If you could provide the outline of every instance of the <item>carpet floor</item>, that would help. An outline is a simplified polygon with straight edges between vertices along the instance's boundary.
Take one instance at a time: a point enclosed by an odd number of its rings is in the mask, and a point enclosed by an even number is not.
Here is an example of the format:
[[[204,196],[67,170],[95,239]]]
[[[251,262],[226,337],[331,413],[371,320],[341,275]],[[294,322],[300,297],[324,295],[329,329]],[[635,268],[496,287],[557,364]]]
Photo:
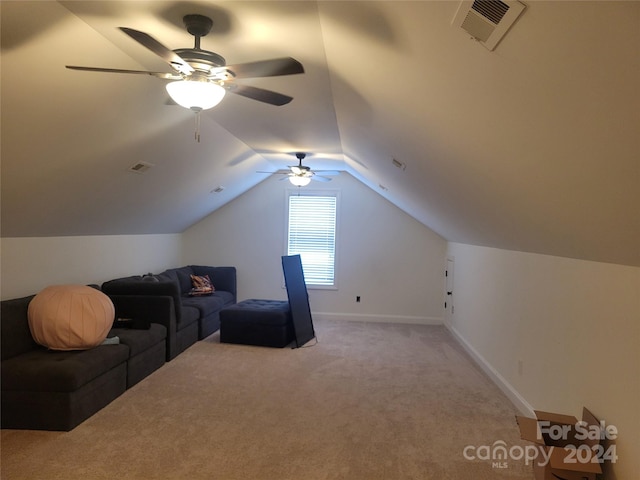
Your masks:
[[[238,480],[422,479],[433,480],[533,479],[532,469],[524,460],[506,459],[497,464],[485,452],[498,441],[508,447],[528,445],[520,439],[513,405],[472,361],[444,327],[325,320],[314,324],[319,343],[299,349],[281,349],[221,344],[217,333],[194,345],[70,432],[2,430],[1,435],[1,471],[3,480],[147,479]]]

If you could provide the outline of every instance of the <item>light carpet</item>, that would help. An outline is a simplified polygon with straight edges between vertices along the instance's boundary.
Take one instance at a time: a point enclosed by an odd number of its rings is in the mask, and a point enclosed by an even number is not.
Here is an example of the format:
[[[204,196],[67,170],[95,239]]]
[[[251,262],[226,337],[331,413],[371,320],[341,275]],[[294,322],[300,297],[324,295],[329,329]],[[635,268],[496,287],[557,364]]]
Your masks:
[[[3,480],[42,479],[194,479],[242,480],[417,479],[434,480],[533,479],[531,466],[512,458],[499,463],[476,457],[477,448],[503,442],[508,446],[523,446],[515,419],[516,409],[469,357],[444,327],[324,320],[314,325],[319,341],[315,346],[296,349],[281,349],[221,344],[217,333],[197,343],[70,432],[2,430],[1,469]]]

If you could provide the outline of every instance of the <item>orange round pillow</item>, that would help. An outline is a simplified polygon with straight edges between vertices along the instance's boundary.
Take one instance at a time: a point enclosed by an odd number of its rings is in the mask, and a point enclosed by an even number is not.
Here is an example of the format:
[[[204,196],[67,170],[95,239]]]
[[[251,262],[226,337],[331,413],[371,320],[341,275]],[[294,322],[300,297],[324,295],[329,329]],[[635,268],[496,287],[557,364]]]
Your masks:
[[[53,350],[82,350],[95,347],[103,342],[112,326],[115,315],[114,305],[108,296],[92,287],[80,285],[56,285],[47,287],[37,294],[30,302],[28,308],[28,321],[32,336],[37,343]]]

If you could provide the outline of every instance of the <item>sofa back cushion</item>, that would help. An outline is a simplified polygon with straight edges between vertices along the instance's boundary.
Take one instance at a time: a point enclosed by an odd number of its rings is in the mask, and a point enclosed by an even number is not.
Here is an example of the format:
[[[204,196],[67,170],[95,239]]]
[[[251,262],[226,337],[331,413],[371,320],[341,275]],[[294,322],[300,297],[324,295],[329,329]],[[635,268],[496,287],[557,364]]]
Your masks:
[[[216,267],[197,265],[191,265],[189,266],[195,275],[204,276],[208,276],[216,292],[222,291],[231,293],[233,299],[232,303],[236,303],[236,293],[237,289],[236,280],[236,271],[235,267],[224,266]],[[225,304],[227,301],[225,298]]]
[[[179,294],[174,283],[170,279],[162,277],[159,275],[154,277],[159,281],[149,281],[144,279],[147,277],[136,276],[110,280],[102,284],[102,292],[108,295],[163,295],[175,297]]]
[[[102,291],[109,296],[120,295],[139,295],[168,296],[172,298],[177,323],[181,321],[181,296],[177,276],[166,275],[164,272],[155,276],[156,281],[149,281],[147,277],[135,276],[116,279],[102,283]]]
[[[28,305],[35,295],[26,297],[2,301],[0,310],[1,344],[1,359],[4,360],[16,356],[34,349],[39,348],[32,336],[29,328],[28,317]]]
[[[165,271],[158,275],[158,277],[163,278],[169,278],[177,282],[179,287],[180,293],[182,295],[187,295],[191,291],[192,287],[192,283],[191,276],[194,272],[189,266],[171,269]]]

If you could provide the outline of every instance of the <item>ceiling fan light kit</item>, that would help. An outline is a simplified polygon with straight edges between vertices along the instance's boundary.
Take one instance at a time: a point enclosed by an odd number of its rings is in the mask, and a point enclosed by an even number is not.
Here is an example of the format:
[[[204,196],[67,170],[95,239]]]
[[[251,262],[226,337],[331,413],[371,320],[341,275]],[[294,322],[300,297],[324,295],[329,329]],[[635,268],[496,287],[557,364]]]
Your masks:
[[[306,186],[313,180],[324,182],[328,182],[332,179],[327,177],[330,176],[339,175],[340,171],[324,170],[312,171],[310,167],[303,165],[302,162],[306,155],[305,153],[299,152],[295,154],[299,161],[298,165],[289,166],[289,171],[267,172],[256,172],[259,173],[270,173],[283,174],[287,175],[281,179],[284,180],[288,178],[291,184],[298,187]],[[323,175],[316,175],[319,173]]]
[[[311,182],[311,177],[293,175],[295,176],[289,176],[289,180],[291,184],[298,187],[302,187],[307,185]]]
[[[205,80],[179,80],[167,84],[166,89],[171,98],[179,105],[185,108],[198,112],[212,108],[219,104],[224,97],[226,92],[224,88],[218,84],[209,82]]]

